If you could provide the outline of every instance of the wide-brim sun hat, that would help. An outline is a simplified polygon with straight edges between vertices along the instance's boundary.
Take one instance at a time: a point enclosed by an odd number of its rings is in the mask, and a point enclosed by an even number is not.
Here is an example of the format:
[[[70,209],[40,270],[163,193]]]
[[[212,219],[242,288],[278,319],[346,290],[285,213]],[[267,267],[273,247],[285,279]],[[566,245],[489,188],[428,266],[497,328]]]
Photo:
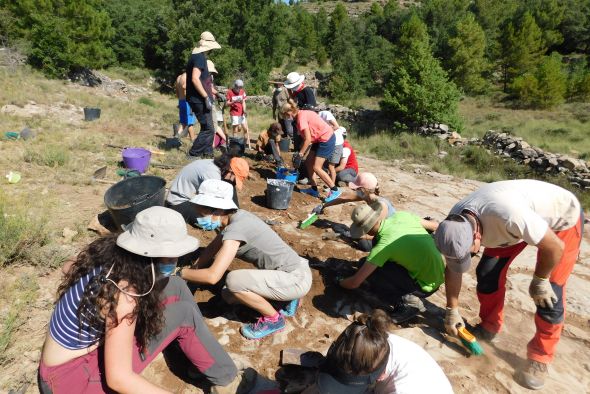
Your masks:
[[[188,234],[186,224],[181,214],[171,209],[160,206],[155,206],[145,209],[137,214],[134,221],[124,227],[124,232],[118,236],[116,242],[118,246],[126,250],[135,254],[147,257],[165,257],[174,258],[182,256],[194,251],[199,247],[199,240],[189,235]]]
[[[207,66],[209,73],[213,73],[218,74],[217,68],[216,70],[214,63],[211,60],[207,59]]]
[[[351,238],[358,239],[369,232],[380,219],[383,209],[381,204],[378,200],[368,205],[364,204],[355,207],[351,215],[351,218],[353,222],[350,228]]]
[[[284,86],[288,89],[292,89],[297,87],[302,84],[305,78],[305,75],[300,74],[297,72],[292,72],[287,75],[286,81],[284,82]]]
[[[220,49],[221,47],[219,43],[215,39],[212,33],[208,31],[206,31],[201,34],[200,39],[198,46],[193,49],[192,54],[204,52],[215,49]]]
[[[232,185],[222,180],[208,179],[201,183],[198,190],[198,194],[189,201],[197,205],[218,209],[229,210],[238,209],[238,208],[233,199],[234,190]]]
[[[471,250],[473,243],[473,229],[472,225],[466,217],[462,215],[452,215],[458,220],[452,220],[446,219],[441,222],[435,232],[434,237],[435,244],[439,251],[445,258],[448,268],[452,271],[458,273],[464,273],[471,267]]]

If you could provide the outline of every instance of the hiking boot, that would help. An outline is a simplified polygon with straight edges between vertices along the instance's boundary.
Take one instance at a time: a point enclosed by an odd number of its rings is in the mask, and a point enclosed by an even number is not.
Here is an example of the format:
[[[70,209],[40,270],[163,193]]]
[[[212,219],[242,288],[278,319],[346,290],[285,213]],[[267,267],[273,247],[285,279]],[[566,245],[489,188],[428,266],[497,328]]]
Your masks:
[[[293,317],[295,314],[298,308],[300,303],[300,299],[296,299],[287,303],[287,305],[280,311],[281,313],[284,317]]]
[[[493,343],[497,342],[497,337],[496,339],[497,334],[487,330],[480,324],[477,324],[473,329],[471,332],[476,338],[476,339],[484,341],[489,343]]]
[[[259,318],[256,323],[251,323],[241,326],[241,332],[243,336],[249,339],[260,339],[266,336],[279,331],[283,330],[285,327],[285,321],[284,316],[280,314],[277,320],[273,322],[269,318],[263,317]]]
[[[340,196],[342,192],[341,189],[336,189],[338,190],[331,190],[327,197],[324,200],[325,203],[328,203],[335,200],[336,199]]]
[[[546,364],[533,360],[528,359],[525,367],[521,370],[520,370],[518,375],[520,383],[525,387],[532,390],[538,390],[544,387],[545,379],[548,374],[548,368]]]
[[[420,312],[425,312],[426,308],[423,303],[422,299],[412,294],[407,294],[402,297],[403,303],[409,307],[416,308]]]
[[[238,372],[237,376],[232,382],[225,386],[212,386],[210,392],[213,394],[239,394],[248,393],[254,388],[256,384],[257,374],[255,370],[251,368],[247,368]]]
[[[402,302],[398,304],[391,310],[389,314],[394,324],[400,324],[409,320],[416,316],[419,312],[419,309],[411,306],[409,306]]]
[[[306,189],[301,189],[300,192],[311,196],[317,198],[319,198],[319,193],[318,191],[313,189],[314,188],[310,188]]]

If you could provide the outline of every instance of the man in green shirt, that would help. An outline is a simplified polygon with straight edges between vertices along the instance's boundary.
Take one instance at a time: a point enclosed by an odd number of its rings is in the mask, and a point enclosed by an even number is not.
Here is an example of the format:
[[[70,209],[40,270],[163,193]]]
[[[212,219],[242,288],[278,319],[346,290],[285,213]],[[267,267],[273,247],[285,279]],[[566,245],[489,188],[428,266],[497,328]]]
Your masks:
[[[376,203],[356,207],[352,213],[351,236],[360,238],[364,234],[374,236],[373,246],[366,261],[353,276],[343,279],[339,283],[343,288],[352,289],[357,288],[366,280],[381,299],[393,307],[392,317],[397,324],[414,317],[422,306],[421,300],[416,307],[410,307],[404,301],[405,296],[411,295],[424,298],[433,294],[444,281],[444,262],[442,256],[436,247],[433,239],[427,230],[433,230],[432,222],[423,219],[409,212],[397,211],[393,216],[386,218],[381,205]],[[376,271],[377,275],[371,275]]]

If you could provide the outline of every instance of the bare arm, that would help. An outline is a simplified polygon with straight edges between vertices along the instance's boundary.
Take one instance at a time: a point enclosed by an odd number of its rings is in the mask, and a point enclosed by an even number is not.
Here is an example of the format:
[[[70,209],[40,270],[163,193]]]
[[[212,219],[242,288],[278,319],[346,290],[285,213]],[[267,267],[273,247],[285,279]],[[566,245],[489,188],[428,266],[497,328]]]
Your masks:
[[[191,80],[195,88],[199,94],[203,98],[207,98],[208,95],[203,86],[200,80],[201,71],[199,68],[195,67],[194,66],[192,74],[192,78]]]
[[[335,120],[330,120],[328,123],[332,126],[333,130],[336,130],[340,127],[337,121]]]
[[[438,228],[439,222],[432,220],[421,219],[421,225],[427,230],[433,232]]]
[[[345,169],[348,159],[349,158],[342,158],[339,163],[337,167],[335,169],[336,172],[339,172]]]
[[[218,234],[213,240],[203,251],[199,256],[192,266],[198,268],[204,268],[208,267],[212,264],[214,256],[215,256],[222,246],[222,238],[223,238],[222,234]]]
[[[302,130],[304,140],[300,149],[299,153],[302,157],[307,151],[308,147],[312,144],[311,137],[311,133],[309,128]]]
[[[341,204],[348,202],[351,202],[360,201],[361,199],[354,190],[349,189],[345,189],[340,196],[336,199],[330,202],[326,203],[324,203],[323,207],[326,208],[330,206],[333,206]]]
[[[132,368],[133,351],[137,351],[134,345],[134,334],[136,323],[136,319],[131,321],[124,317],[132,312],[136,304],[136,300],[129,296],[119,293],[116,311],[120,323],[115,327],[111,327],[112,321],[107,322],[106,329],[104,350],[106,378],[107,384],[111,389],[121,393],[169,393],[169,392],[151,383],[141,376],[135,373]]]
[[[446,266],[445,271],[445,282],[447,302],[447,308],[458,308],[458,299],[461,288],[462,282],[462,274],[454,272],[450,270]]]
[[[215,285],[220,280],[233,260],[237,252],[240,245],[240,242],[236,240],[225,240],[213,263],[209,268],[199,269],[183,269],[181,272],[181,277],[188,281],[203,284]]]
[[[536,265],[534,275],[540,278],[549,278],[553,269],[559,263],[564,251],[564,244],[550,228],[547,231],[537,246],[539,250],[539,257]]]
[[[376,270],[377,266],[374,265],[367,262],[365,262],[357,272],[352,276],[344,279],[339,282],[340,286],[347,289],[353,289],[357,288]]]

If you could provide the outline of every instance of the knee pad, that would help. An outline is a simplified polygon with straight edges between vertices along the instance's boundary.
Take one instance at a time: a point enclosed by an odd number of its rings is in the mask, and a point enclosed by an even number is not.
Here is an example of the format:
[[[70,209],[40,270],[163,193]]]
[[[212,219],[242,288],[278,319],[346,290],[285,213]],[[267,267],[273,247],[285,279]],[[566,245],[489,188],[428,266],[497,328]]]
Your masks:
[[[499,287],[499,281],[501,272],[509,261],[510,257],[502,257],[502,258],[483,255],[476,269],[477,283],[477,291],[484,294],[490,294],[496,292]]]
[[[537,306],[537,314],[545,321],[551,324],[559,324],[563,322],[564,316],[563,290],[563,286],[560,286],[554,283],[550,283],[557,297],[557,301],[552,308],[546,308]]]

